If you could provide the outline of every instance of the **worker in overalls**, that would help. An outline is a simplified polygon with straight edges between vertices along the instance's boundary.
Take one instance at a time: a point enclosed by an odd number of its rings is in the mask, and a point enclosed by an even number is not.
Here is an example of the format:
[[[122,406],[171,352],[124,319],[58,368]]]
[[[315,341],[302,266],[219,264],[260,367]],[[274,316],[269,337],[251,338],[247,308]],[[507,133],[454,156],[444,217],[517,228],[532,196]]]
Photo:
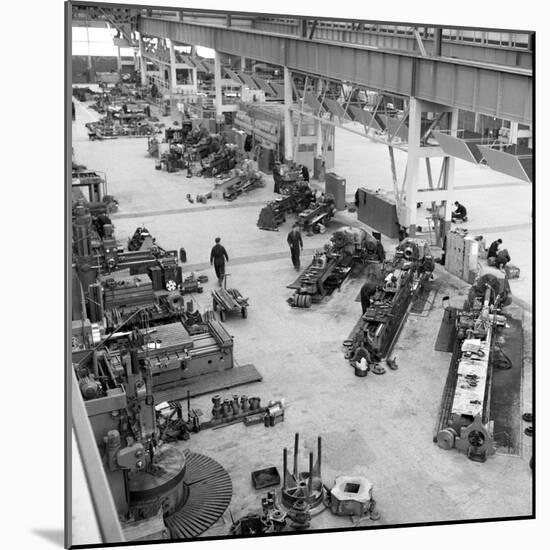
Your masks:
[[[376,280],[372,277],[365,282],[361,288],[360,295],[361,302],[362,308],[362,313],[365,314],[366,310],[370,306],[372,298],[376,292],[378,285]]]
[[[291,253],[291,259],[294,266],[296,270],[300,270],[300,251],[303,250],[303,243],[300,230],[297,224],[295,224],[289,233],[287,237],[287,242],[289,245]]]
[[[220,288],[223,284],[223,280],[225,275],[225,262],[228,261],[228,255],[225,248],[220,244],[221,238],[216,236],[215,240],[215,244],[211,251],[210,258],[210,262],[214,267]]]

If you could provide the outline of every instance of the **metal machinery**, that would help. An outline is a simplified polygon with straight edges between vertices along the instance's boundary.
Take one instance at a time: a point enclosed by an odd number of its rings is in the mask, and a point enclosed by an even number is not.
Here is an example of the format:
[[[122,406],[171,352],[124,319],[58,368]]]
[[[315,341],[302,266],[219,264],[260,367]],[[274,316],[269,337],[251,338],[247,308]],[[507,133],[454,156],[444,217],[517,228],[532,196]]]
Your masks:
[[[156,264],[159,259],[166,261],[173,259],[177,260],[177,251],[168,251],[159,246],[146,228],[138,227],[133,235],[128,241],[128,251],[119,246],[114,236],[114,227],[110,224],[103,225],[103,237],[100,238],[94,226],[94,220],[89,210],[82,201],[78,201],[73,208],[73,256],[79,265],[87,264],[87,270],[95,270],[94,275],[100,270],[108,272],[124,269],[130,269],[130,274],[144,273],[151,266]]]
[[[295,188],[301,186],[304,182],[301,169],[293,162],[288,162],[290,163],[281,164],[279,170],[280,170],[279,189],[281,194],[286,195],[292,194],[294,192]]]
[[[115,139],[119,137],[145,137],[153,135],[157,129],[151,121],[150,105],[145,100],[140,100],[141,94],[138,90],[125,86],[112,88],[107,92],[103,92],[97,99],[96,103],[90,107],[101,113],[106,113],[100,120],[84,124],[88,130],[88,136],[90,140]]]
[[[494,276],[483,275],[472,288],[466,310],[458,310],[455,321],[456,337],[453,354],[443,397],[440,416],[434,440],[438,446],[446,450],[455,448],[464,453],[472,460],[483,462],[487,457],[495,452],[493,433],[493,423],[490,419],[490,400],[494,354],[494,345],[497,327],[505,325],[506,319],[500,312],[500,306],[503,302],[503,295],[498,293],[499,283]]]
[[[82,396],[95,441],[99,449],[112,497],[121,521],[125,539],[130,541],[196,537],[203,532],[221,516],[229,504],[232,496],[232,485],[230,477],[220,464],[210,458],[161,441],[151,375],[143,365],[135,348],[121,349],[119,362],[112,362],[108,352],[85,351],[73,353],[73,367],[78,391]]]
[[[240,313],[244,319],[248,314],[248,298],[244,298],[237,288],[226,289],[227,274],[224,277],[224,287],[219,289],[214,289],[211,291],[213,300],[213,311],[219,310],[220,319],[223,323],[225,321],[229,313]]]
[[[435,266],[428,243],[422,239],[408,238],[398,244],[393,260],[383,263],[383,268],[378,283],[379,285],[372,299],[370,305],[362,316],[349,339],[345,341],[344,345],[347,349],[346,355],[352,365],[364,358],[370,363],[375,363],[390,354],[414,298],[423,283],[430,279]]]
[[[238,153],[236,145],[228,144],[224,144],[219,150],[208,155],[205,159],[201,160],[201,175],[205,177],[219,177],[229,171],[236,167],[238,160]]]
[[[324,511],[326,491],[322,481],[321,472],[321,436],[317,441],[317,459],[314,463],[314,454],[312,450],[309,454],[309,467],[307,471],[300,472],[298,468],[299,434],[295,433],[293,471],[289,471],[287,465],[287,449],[283,449],[283,483],[280,494],[280,501],[281,507],[293,521],[296,526],[307,527],[312,516]]]
[[[72,175],[72,202],[74,206],[79,201],[83,201],[86,207],[95,215],[102,213],[111,213],[118,211],[118,203],[113,196],[107,194],[107,184],[105,175],[101,174],[96,171],[87,170],[85,166],[73,164]]]
[[[321,301],[323,297],[332,292],[335,288],[339,288],[350,272],[355,263],[368,263],[379,262],[384,258],[380,256],[379,243],[373,236],[363,229],[350,227],[345,227],[335,232],[331,238],[330,243],[326,244],[323,250],[316,251],[310,264],[294,282],[286,287],[296,291],[289,300],[290,305],[297,307],[310,307],[312,303]]]
[[[324,232],[325,228],[329,221],[334,215],[336,211],[335,202],[333,198],[329,195],[319,198],[314,204],[312,204],[298,215],[297,222],[303,230],[310,234],[315,233]]]
[[[308,184],[304,183],[293,187],[291,191],[286,195],[268,203],[260,212],[257,225],[260,229],[277,231],[278,226],[285,222],[287,214],[295,212],[299,214],[305,210],[310,204],[313,196],[313,194]]]
[[[239,168],[234,169],[234,175],[221,183],[223,190],[223,197],[225,200],[232,201],[242,194],[257,188],[266,186],[261,173],[254,169],[250,161],[243,161]]]

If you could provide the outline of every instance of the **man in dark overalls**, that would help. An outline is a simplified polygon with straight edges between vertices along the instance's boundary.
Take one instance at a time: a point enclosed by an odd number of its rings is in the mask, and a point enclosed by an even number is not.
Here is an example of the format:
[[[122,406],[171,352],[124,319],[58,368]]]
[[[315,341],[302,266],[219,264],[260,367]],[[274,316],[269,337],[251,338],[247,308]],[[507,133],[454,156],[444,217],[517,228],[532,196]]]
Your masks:
[[[292,229],[289,233],[287,238],[287,242],[289,245],[291,253],[291,259],[294,266],[296,270],[300,270],[300,251],[303,250],[303,244],[301,234],[298,226],[294,225]]]
[[[221,287],[223,283],[223,279],[225,274],[225,262],[228,261],[228,255],[224,247],[220,243],[221,239],[218,237],[216,237],[214,246],[211,251],[210,258],[210,262],[214,267],[216,275],[218,279],[219,285]]]

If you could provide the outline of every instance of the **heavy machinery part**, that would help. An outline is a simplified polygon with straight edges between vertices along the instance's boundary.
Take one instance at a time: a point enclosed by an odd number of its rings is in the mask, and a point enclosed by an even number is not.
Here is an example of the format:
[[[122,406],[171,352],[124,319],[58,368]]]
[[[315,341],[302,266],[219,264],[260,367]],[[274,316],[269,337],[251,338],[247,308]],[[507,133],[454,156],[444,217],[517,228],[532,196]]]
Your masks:
[[[172,280],[168,280],[166,283],[166,290],[170,292],[173,292],[177,290],[177,284],[176,282]]]
[[[334,487],[330,490],[330,504],[331,510],[335,515],[361,516],[368,516],[372,519],[378,518],[372,516],[375,509],[375,502],[372,496],[372,491],[373,485],[367,478],[358,476],[338,476],[335,481]]]
[[[280,499],[282,507],[287,511],[293,520],[297,521],[295,516],[300,517],[302,513],[307,513],[315,515],[321,512],[324,508],[324,503],[326,492],[321,477],[321,437],[318,437],[317,461],[314,463],[313,456],[313,452],[309,452],[309,471],[299,472],[298,467],[299,439],[299,434],[296,432],[295,437],[293,471],[289,472],[287,466],[287,448],[283,449],[283,482]],[[307,505],[307,509],[301,510],[303,502]]]
[[[292,300],[293,300],[291,305],[294,307],[305,308],[310,308],[312,303],[312,299],[311,295],[307,294],[297,294],[297,293],[293,295]]]
[[[449,427],[439,431],[436,438],[437,445],[441,448],[445,450],[449,450],[454,448],[457,434],[453,428]]]
[[[185,455],[175,447],[164,443],[155,453],[154,466],[150,469],[137,473],[129,479],[130,510],[136,519],[142,519],[150,517],[156,513],[160,504],[164,515],[173,514],[187,499],[187,489],[184,482],[184,477],[186,473],[186,462]]]
[[[183,296],[180,295],[182,294],[176,293],[172,293],[174,294],[169,294],[166,298],[166,300],[170,307],[174,310],[181,310],[183,309],[185,304]]]
[[[172,514],[165,518],[165,522],[170,531],[172,538],[195,538],[204,532],[220,518],[230,504],[232,496],[232,483],[229,474],[218,462],[204,455],[196,453],[188,453],[186,460],[185,475],[183,481],[187,490],[187,498],[183,505]]]
[[[489,454],[494,454],[496,450],[493,437],[493,429],[492,422],[485,424],[482,423],[481,416],[476,416],[470,425],[461,429],[460,436],[456,439],[455,444],[457,449],[467,454],[468,458],[477,461],[484,462]]]

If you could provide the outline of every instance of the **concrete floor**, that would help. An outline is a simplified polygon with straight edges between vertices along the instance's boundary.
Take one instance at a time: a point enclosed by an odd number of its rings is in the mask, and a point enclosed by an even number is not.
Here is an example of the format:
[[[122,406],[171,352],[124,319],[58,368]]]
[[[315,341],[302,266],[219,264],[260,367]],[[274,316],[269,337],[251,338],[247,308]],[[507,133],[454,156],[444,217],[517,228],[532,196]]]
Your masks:
[[[285,287],[296,278],[285,242],[290,220],[277,232],[261,231],[255,226],[261,206],[274,197],[271,176],[266,176],[267,185],[229,204],[216,196],[205,205],[191,204],[184,197],[210,191],[215,180],[185,177],[183,172],[171,174],[154,170],[154,160],[147,155],[147,139],[123,139],[90,143],[83,125],[97,115],[77,101],[76,121],[73,125],[73,145],[77,162],[107,173],[109,190],[120,203],[120,211],[112,216],[117,238],[124,244],[138,225],[144,224],[164,248],[186,247],[189,271],[206,272],[210,279],[204,293],[193,296],[200,306],[210,306],[214,275],[207,262],[214,237],[220,236],[229,254],[229,283],[250,298],[249,318],[230,317],[225,326],[235,339],[234,355],[240,364],[254,363],[263,376],[263,382],[237,388],[237,393],[260,396],[263,401],[284,398],[288,405],[284,423],[273,427],[235,425],[194,435],[183,446],[215,458],[230,472],[235,492],[230,507],[234,519],[260,508],[263,492],[252,489],[250,472],[273,465],[282,473],[282,448],[292,448],[295,431],[301,433],[301,464],[305,470],[308,450],[315,449],[317,435],[323,438],[323,481],[330,487],[338,474],[366,475],[372,482],[381,518],[376,524],[397,524],[527,515],[532,513],[531,488],[531,440],[523,435],[520,457],[498,453],[483,464],[472,462],[458,452],[441,450],[431,441],[451,355],[433,350],[444,310],[439,298],[428,316],[410,315],[395,349],[400,370],[358,379],[344,358],[341,345],[360,316],[360,304],[354,301],[362,282],[351,278],[328,300],[307,310],[291,309],[285,301],[292,292]],[[473,234],[484,234],[489,242],[501,235],[514,263],[521,268],[521,278],[511,282],[515,303],[514,313],[525,321],[525,346],[522,412],[531,410],[531,186],[510,177],[457,160],[455,180],[457,199],[468,206],[470,222],[466,225]],[[391,175],[386,147],[339,129],[336,135],[336,165],[333,171],[347,178],[347,193],[352,197],[358,186],[391,190]],[[440,296],[451,295],[451,305],[461,306],[469,286],[437,266],[436,273]],[[325,512],[313,519],[312,528],[352,527],[350,520]],[[230,521],[228,513],[204,535],[223,535],[228,532]],[[307,252],[326,243],[329,234],[303,238]],[[338,213],[331,230],[340,224],[357,225],[355,214]],[[209,419],[211,407],[210,395],[193,400],[193,406],[201,408]],[[398,152],[398,172],[402,178],[405,155]],[[383,243],[389,251],[396,243],[384,238]],[[302,255],[304,265],[310,254]]]

